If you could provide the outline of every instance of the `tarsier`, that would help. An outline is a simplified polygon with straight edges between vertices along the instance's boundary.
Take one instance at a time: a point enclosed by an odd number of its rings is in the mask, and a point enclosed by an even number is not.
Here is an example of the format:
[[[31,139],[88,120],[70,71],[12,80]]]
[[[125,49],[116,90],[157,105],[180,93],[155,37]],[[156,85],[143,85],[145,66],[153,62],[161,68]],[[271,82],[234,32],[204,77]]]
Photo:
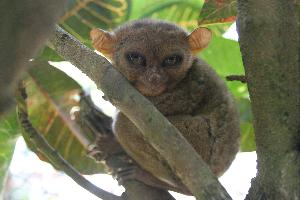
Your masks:
[[[124,75],[136,89],[153,103],[160,112],[174,125],[201,156],[216,176],[220,176],[229,167],[239,148],[239,128],[238,115],[232,98],[224,83],[210,66],[194,55],[209,45],[211,33],[208,29],[199,27],[190,34],[175,24],[156,20],[139,20],[124,25],[111,32],[107,32],[100,29],[94,29],[90,32],[94,48],[112,60],[113,66]],[[183,193],[190,194],[188,190],[171,170],[164,159],[143,137],[139,130],[123,113],[119,112],[114,120],[113,127],[114,133],[123,148],[139,165],[145,173],[135,173],[135,178],[150,185]],[[130,169],[127,175],[131,174]]]

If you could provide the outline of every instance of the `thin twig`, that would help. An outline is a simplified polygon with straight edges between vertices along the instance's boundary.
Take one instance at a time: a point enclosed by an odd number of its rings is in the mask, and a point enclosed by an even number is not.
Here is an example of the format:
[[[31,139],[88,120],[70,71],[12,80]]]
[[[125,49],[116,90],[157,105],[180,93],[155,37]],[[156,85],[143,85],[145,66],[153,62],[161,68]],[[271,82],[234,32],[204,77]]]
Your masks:
[[[28,114],[26,102],[25,100],[27,96],[24,86],[20,86],[19,89],[18,112],[18,116],[24,130],[24,134],[27,134],[30,139],[37,148],[57,167],[64,172],[73,179],[76,183],[98,197],[104,200],[122,200],[123,198],[110,193],[96,186],[85,178],[72,166],[48,143],[45,139],[32,125],[28,118]]]
[[[246,83],[247,81],[245,75],[228,75],[230,76],[226,76],[226,80],[229,81],[240,81],[242,83]]]

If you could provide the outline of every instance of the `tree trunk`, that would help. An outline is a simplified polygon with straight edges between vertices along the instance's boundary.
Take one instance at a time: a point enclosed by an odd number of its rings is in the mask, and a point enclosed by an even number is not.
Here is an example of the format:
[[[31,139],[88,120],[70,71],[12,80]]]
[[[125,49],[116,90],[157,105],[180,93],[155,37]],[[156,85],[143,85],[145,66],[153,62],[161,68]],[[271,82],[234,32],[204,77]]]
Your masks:
[[[299,27],[298,14],[296,0],[238,0],[238,19],[237,24],[241,49],[251,101],[254,118],[254,125],[257,149],[258,163],[258,172],[257,177],[253,181],[247,199],[260,200],[258,199],[283,200],[300,199],[300,80],[299,51]]]

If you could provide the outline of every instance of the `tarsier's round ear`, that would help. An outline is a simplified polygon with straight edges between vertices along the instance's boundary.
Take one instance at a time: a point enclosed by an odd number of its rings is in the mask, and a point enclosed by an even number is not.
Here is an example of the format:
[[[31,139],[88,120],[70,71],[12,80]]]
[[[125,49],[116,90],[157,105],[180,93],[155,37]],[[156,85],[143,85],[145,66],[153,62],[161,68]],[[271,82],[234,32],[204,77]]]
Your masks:
[[[190,48],[193,53],[196,53],[200,51],[206,47],[207,47],[211,39],[212,35],[211,31],[209,29],[202,27],[198,27],[198,28],[193,31],[193,32],[188,35],[188,41]]]
[[[98,28],[95,28],[91,30],[90,35],[92,42],[94,48],[106,56],[108,56],[110,59],[114,51],[115,42],[115,38],[114,34],[111,33]]]

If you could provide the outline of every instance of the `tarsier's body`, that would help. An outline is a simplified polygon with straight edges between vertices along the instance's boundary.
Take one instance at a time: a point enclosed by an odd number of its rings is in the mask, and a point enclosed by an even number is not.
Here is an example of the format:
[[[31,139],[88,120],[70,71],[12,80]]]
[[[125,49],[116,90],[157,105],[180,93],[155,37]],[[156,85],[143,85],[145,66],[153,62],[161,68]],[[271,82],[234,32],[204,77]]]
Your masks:
[[[190,34],[173,24],[160,21],[145,20],[134,22],[119,28],[112,34],[95,29],[91,34],[95,48],[112,59],[114,66],[144,95],[156,106],[161,113],[165,115],[172,124],[179,129],[182,134],[191,144],[211,168],[212,172],[218,176],[222,174],[230,165],[238,149],[239,126],[237,113],[231,96],[224,83],[208,65],[192,54],[206,47],[211,37],[210,31],[204,28],[199,28]],[[114,121],[113,127],[116,137],[127,153],[144,169],[166,184],[178,191],[187,192],[181,182],[171,170],[166,162],[154,148],[145,141],[138,129],[123,113],[119,112]]]

